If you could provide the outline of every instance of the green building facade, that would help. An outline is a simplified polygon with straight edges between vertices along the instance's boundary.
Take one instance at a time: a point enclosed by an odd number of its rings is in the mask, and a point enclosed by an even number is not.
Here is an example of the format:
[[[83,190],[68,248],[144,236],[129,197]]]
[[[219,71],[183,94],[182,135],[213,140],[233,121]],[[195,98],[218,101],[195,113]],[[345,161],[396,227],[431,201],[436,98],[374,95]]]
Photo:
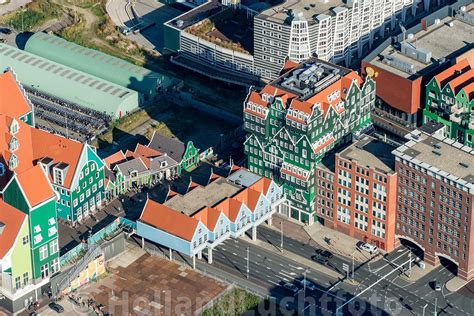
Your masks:
[[[342,87],[345,97],[341,98],[337,107],[313,106],[310,114],[308,112],[304,123],[301,116],[293,119],[295,113],[300,114],[295,108],[301,108],[299,101],[311,103],[314,96],[307,100],[300,96],[293,97],[293,91],[284,91],[278,83],[281,78],[263,88],[260,94],[260,98],[255,96],[256,91],[252,91],[244,104],[244,129],[248,133],[244,149],[250,171],[275,180],[278,184],[282,185],[288,203],[279,212],[298,220],[310,224],[317,220],[315,212],[315,169],[327,152],[335,147],[352,140],[352,134],[357,134],[372,125],[370,110],[374,107],[375,95],[375,82],[368,77],[364,84],[360,84],[358,80],[349,80],[351,86]],[[273,96],[264,95],[270,91],[275,91]],[[335,89],[333,84],[326,89]],[[325,88],[320,93],[325,94]]]
[[[468,72],[465,76],[465,82],[462,77],[458,82],[452,83],[456,78],[444,85],[438,81],[436,77],[430,80],[426,87],[425,104],[423,111],[423,122],[426,123],[432,121],[445,125],[444,136],[450,138],[467,146],[474,147],[474,82],[471,82],[474,75]]]

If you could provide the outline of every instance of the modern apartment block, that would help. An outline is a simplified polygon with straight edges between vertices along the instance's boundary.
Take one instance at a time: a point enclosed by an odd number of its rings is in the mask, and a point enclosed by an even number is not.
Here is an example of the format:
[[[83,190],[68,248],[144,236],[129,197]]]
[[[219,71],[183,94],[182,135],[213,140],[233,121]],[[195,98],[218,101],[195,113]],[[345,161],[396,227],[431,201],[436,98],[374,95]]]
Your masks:
[[[403,139],[404,135],[410,132],[422,123],[422,110],[425,106],[425,87],[435,75],[455,64],[465,58],[473,60],[474,50],[474,44],[472,38],[472,22],[474,6],[471,0],[460,0],[453,4],[443,7],[422,19],[420,23],[402,32],[397,36],[385,41],[362,60],[362,74],[371,77],[378,83],[376,108],[373,114],[374,125],[383,129]]]
[[[327,156],[320,165],[316,166],[316,214],[323,225],[374,245],[386,251],[390,251],[395,248],[396,199],[397,179],[394,156],[390,153],[396,148],[388,144],[365,135],[363,138],[333,155]]]
[[[375,95],[375,83],[369,78],[364,82],[354,71],[314,58],[299,64],[287,62],[284,68],[284,74],[258,92],[251,90],[244,104],[244,129],[248,134],[244,151],[247,157],[250,171],[273,179],[283,186],[287,202],[278,212],[311,225],[317,218],[315,211],[315,173],[316,167],[328,151],[337,146],[351,141],[353,132],[358,135],[372,126],[370,112],[374,105]]]
[[[403,23],[416,20],[417,16],[440,4],[433,0],[424,0],[422,4],[411,0],[394,0],[390,1],[374,0],[355,0],[301,1],[297,0],[256,2],[252,1],[241,1],[239,5],[234,5],[225,0],[223,5],[216,0],[211,0],[165,23],[164,31],[165,51],[179,53],[170,60],[177,64],[213,78],[238,84],[247,85],[259,79],[268,81],[276,79],[287,58],[299,62],[316,55],[320,59],[349,66],[357,58],[362,58],[375,45],[397,28],[399,21]]]
[[[396,234],[398,238],[409,241],[424,250],[424,262],[436,266],[441,258],[445,258],[458,266],[458,277],[467,280],[474,276],[474,221],[472,215],[474,208],[474,150],[470,148],[443,136],[439,133],[430,135],[418,129],[407,135],[408,142],[398,148],[393,152],[396,157],[396,171],[398,175],[398,190]]]
[[[423,120],[425,123],[431,121],[442,123],[445,127],[445,136],[470,147],[474,147],[474,68],[470,63],[468,59],[464,59],[435,76],[428,84],[426,88],[425,107],[423,110]]]

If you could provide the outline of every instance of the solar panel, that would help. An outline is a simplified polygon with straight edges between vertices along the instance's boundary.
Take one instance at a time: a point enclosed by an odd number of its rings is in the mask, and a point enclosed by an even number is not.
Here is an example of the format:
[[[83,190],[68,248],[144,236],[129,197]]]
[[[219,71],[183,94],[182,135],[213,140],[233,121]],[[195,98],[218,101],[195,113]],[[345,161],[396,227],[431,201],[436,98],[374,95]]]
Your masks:
[[[59,75],[64,76],[68,75],[67,74],[71,72],[71,71],[67,69]]]
[[[112,85],[108,85],[106,88],[105,90],[104,88],[104,92],[108,92],[109,90],[113,88],[113,86]]]
[[[19,61],[22,61],[29,56],[26,55],[24,54],[22,55],[17,58]]]
[[[51,65],[47,62],[42,62],[44,63],[40,65],[39,68],[42,69],[48,65]]]
[[[52,72],[55,74],[56,74],[63,70],[63,68],[62,67],[58,67],[55,71]]]

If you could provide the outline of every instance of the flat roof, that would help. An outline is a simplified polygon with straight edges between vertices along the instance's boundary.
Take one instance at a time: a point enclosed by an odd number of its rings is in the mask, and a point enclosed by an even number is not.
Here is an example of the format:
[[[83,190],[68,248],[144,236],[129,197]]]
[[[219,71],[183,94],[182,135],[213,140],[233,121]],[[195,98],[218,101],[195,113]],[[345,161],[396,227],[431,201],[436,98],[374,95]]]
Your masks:
[[[290,24],[293,19],[298,18],[303,18],[309,22],[307,23],[316,23],[317,16],[323,14],[328,16],[332,15],[331,9],[334,10],[340,10],[351,9],[343,1],[339,0],[316,1],[314,0],[288,0],[282,4],[269,8],[261,12],[261,13],[258,17],[263,19],[282,24]]]
[[[224,6],[216,0],[211,0],[170,20],[164,23],[167,25],[171,26],[180,30],[183,30],[192,25],[196,23],[212,16],[217,13],[221,12],[229,8]]]
[[[232,196],[243,189],[243,187],[232,182],[224,178],[219,178],[205,187],[199,186],[193,189],[185,195],[176,195],[163,204],[168,207],[181,212],[189,216],[193,215],[199,210],[207,206],[212,207],[224,199]]]
[[[393,173],[395,169],[395,158],[392,152],[396,147],[384,142],[369,136],[364,136],[364,137],[351,145],[339,154],[343,158],[350,160],[355,160],[359,165],[374,168],[379,171],[389,174]]]
[[[394,154],[405,159],[409,159],[413,162],[426,168],[433,167],[440,170],[433,170],[449,178],[451,175],[458,179],[462,179],[468,183],[474,184],[474,149],[437,134],[430,136],[418,130],[415,130],[406,136],[410,141],[396,149]]]
[[[241,168],[228,177],[227,179],[239,185],[241,185],[245,187],[249,187],[259,181],[262,177],[245,169]]]
[[[449,57],[454,53],[458,52],[462,53],[463,49],[467,49],[474,46],[473,26],[455,17],[448,16],[440,20],[440,24],[434,24],[428,27],[426,31],[423,30],[413,35],[413,38],[405,40],[419,49],[431,52],[432,56],[430,63],[423,63],[400,53],[399,43],[393,44],[385,48],[382,52],[368,62],[373,65],[389,71],[402,77],[407,78],[416,74],[433,65],[438,60]],[[413,65],[415,72],[413,73],[407,72],[388,64],[382,61],[388,57],[393,57],[403,62]],[[470,4],[465,11],[473,15],[474,11],[474,4]],[[448,25],[452,22],[452,26]]]

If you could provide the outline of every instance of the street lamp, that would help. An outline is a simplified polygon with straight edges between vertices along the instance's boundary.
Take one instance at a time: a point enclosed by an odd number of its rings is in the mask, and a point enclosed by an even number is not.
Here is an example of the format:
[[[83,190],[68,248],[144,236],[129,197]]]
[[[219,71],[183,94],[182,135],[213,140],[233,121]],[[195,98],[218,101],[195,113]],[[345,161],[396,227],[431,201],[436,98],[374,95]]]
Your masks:
[[[283,252],[283,220],[281,219],[280,231],[281,235],[280,251]]]
[[[425,310],[428,305],[429,304],[425,304],[423,307],[423,311],[422,316],[425,316]]]
[[[435,305],[434,312],[434,316],[437,316],[437,298],[435,295]]]
[[[353,251],[352,255],[351,253],[352,259],[352,273],[351,275],[352,277],[353,282],[354,280],[355,267],[354,269],[355,262],[354,255],[355,251]]]
[[[303,294],[304,294],[303,296],[305,300],[306,297],[306,275],[308,271],[308,268],[306,268],[303,273],[304,277],[303,288]]]
[[[247,271],[246,271],[247,273],[246,278],[249,279],[249,247],[247,247],[247,259],[246,257],[247,261]]]

